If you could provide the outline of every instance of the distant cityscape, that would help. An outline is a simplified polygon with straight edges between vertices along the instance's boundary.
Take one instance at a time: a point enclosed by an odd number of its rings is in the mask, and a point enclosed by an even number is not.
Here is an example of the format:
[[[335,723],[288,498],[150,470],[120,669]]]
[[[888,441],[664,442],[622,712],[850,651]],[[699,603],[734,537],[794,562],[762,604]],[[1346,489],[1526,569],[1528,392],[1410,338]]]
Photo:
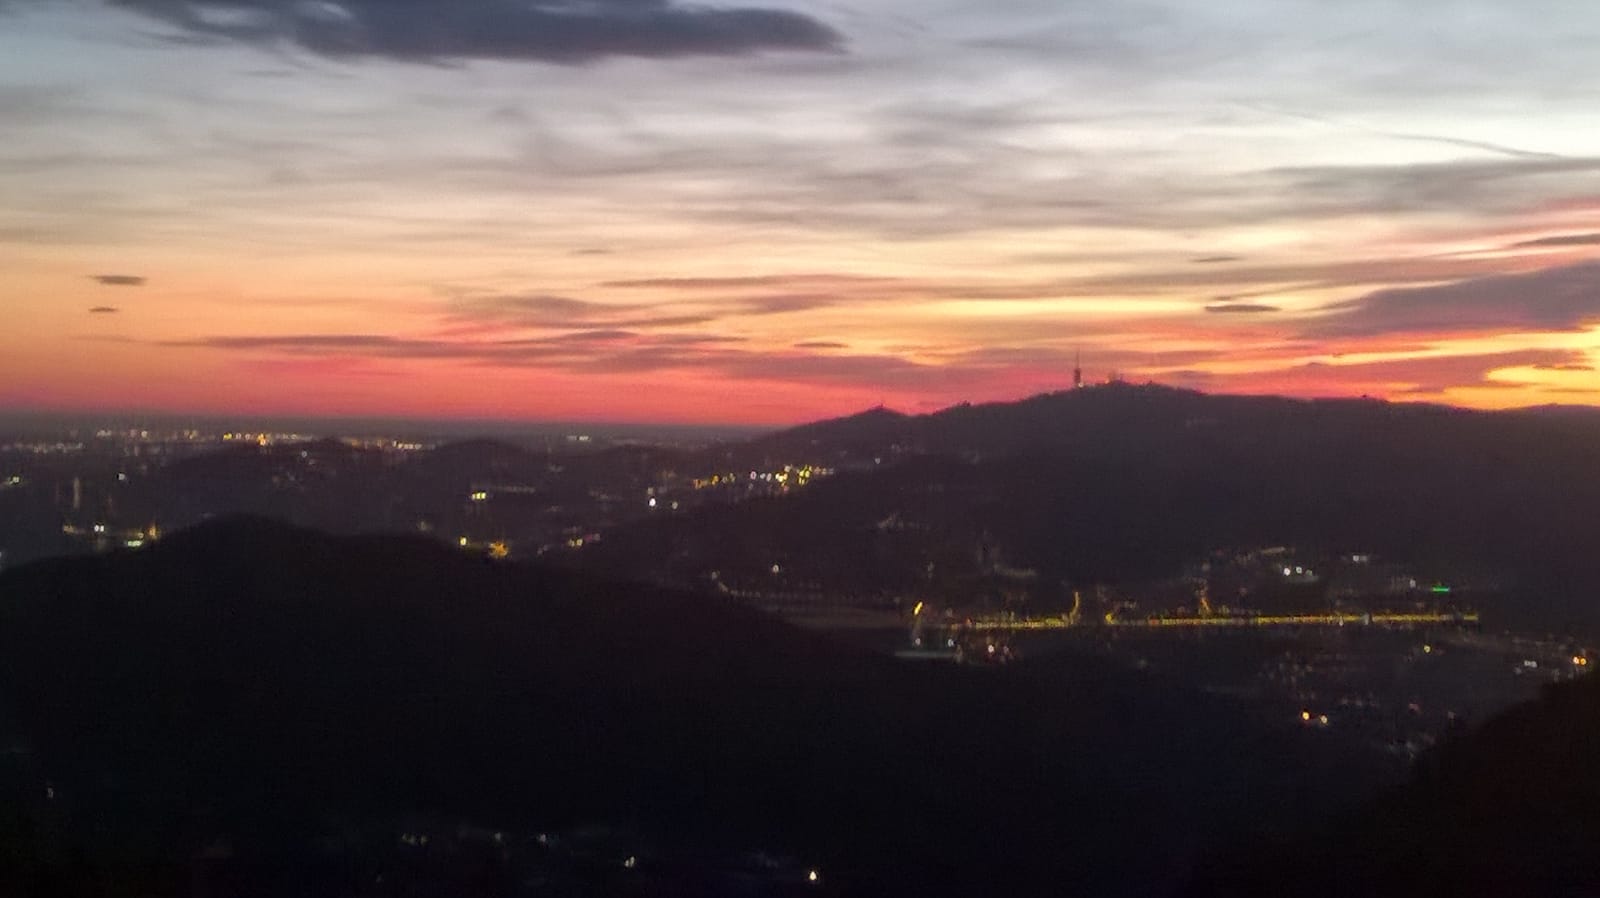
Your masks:
[[[337,436],[307,430],[136,428],[0,436],[0,567],[54,555],[135,551],[202,521],[241,513],[276,517],[337,532],[411,533],[501,562],[534,559],[569,567],[592,566],[657,584],[703,590],[778,614],[803,627],[835,632],[909,661],[1003,664],[1029,654],[1068,650],[1106,656],[1126,667],[1232,697],[1287,725],[1322,730],[1408,764],[1454,729],[1536,695],[1540,685],[1587,674],[1591,650],[1577,636],[1520,631],[1504,596],[1504,573],[1482,564],[1386,557],[1356,545],[1338,553],[1302,551],[1287,545],[1211,549],[1166,576],[1080,582],[1052,581],[980,528],[952,541],[938,517],[901,502],[861,537],[880,546],[913,545],[918,562],[887,554],[872,564],[882,572],[907,571],[874,583],[827,550],[809,553],[786,543],[707,536],[686,553],[635,552],[635,545],[673,520],[686,524],[750,502],[755,509],[838,476],[878,471],[920,456],[909,440],[879,438],[846,448],[820,441],[656,440],[572,432],[493,441],[391,433]],[[860,420],[887,425],[894,417],[874,411]]]

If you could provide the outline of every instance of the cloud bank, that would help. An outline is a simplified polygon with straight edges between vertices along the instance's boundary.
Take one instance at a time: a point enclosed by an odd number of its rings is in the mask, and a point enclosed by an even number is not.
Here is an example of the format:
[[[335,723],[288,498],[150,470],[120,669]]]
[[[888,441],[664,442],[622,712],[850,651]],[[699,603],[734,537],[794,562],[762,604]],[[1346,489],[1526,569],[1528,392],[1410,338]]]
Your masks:
[[[1357,337],[1410,334],[1567,330],[1600,320],[1600,262],[1585,262],[1526,273],[1479,278],[1431,287],[1383,290],[1330,307],[1335,313],[1306,330],[1309,337]]]
[[[581,64],[609,57],[661,58],[744,55],[765,51],[833,52],[843,47],[843,36],[817,19],[792,11],[755,7],[717,7],[681,4],[665,0],[450,0],[434,3],[394,0],[112,0],[116,5],[159,19],[193,37],[264,44],[290,44],[328,58],[376,57],[405,62],[430,63],[470,60],[502,60]]]

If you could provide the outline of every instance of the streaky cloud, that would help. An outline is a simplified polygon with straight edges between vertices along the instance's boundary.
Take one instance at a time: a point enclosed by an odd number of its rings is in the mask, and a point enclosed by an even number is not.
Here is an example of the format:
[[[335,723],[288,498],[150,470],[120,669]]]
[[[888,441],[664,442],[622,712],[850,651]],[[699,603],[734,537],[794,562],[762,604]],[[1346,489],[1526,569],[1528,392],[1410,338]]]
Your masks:
[[[1383,132],[1388,136],[1407,141],[1431,143],[1481,151],[1518,159],[1545,159],[1550,160],[1564,158],[1558,154],[1524,149],[1498,143],[1437,135],[1402,132]]]
[[[628,289],[639,288],[659,288],[689,290],[737,289],[767,287],[802,287],[841,286],[857,284],[891,283],[898,279],[878,276],[831,273],[805,273],[725,277],[667,277],[606,281],[598,286],[608,288]]]
[[[1399,334],[1571,330],[1600,320],[1600,262],[1586,262],[1523,273],[1483,277],[1434,286],[1382,290],[1326,308],[1331,314],[1311,326],[1303,335],[1311,338],[1384,336]]]
[[[1280,307],[1274,305],[1259,303],[1245,303],[1226,302],[1222,303],[1216,303],[1205,306],[1205,312],[1216,314],[1249,314],[1272,313],[1281,311]]]
[[[179,29],[179,38],[293,45],[321,56],[337,59],[379,58],[416,63],[491,60],[581,64],[612,57],[673,58],[703,56],[737,56],[769,51],[839,52],[845,43],[842,35],[816,18],[791,10],[756,7],[714,7],[663,0],[477,0],[430,3],[372,0],[309,3],[298,0],[111,0],[115,5],[152,17]]]
[[[1510,244],[1508,248],[1516,249],[1529,248],[1592,246],[1600,245],[1600,233],[1574,234],[1557,235],[1535,239],[1526,240]]]
[[[1186,386],[1213,390],[1291,393],[1297,395],[1349,395],[1359,392],[1375,395],[1436,395],[1454,387],[1503,387],[1507,389],[1524,389],[1525,382],[1493,379],[1494,372],[1512,368],[1548,369],[1552,366],[1581,364],[1586,355],[1578,351],[1554,349],[1522,349],[1498,352],[1458,354],[1347,363],[1318,361],[1258,371],[1222,374],[1196,369],[1167,372],[1167,377]]]

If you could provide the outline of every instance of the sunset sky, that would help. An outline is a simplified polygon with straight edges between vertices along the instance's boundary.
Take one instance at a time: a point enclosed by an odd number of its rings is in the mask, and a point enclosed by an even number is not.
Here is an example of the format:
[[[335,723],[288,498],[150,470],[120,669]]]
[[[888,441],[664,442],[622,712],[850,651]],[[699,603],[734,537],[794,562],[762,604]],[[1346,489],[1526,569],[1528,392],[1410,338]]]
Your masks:
[[[886,405],[910,412],[1063,388],[1080,351],[1086,372],[1218,391],[1377,396],[1488,407],[1600,401],[1600,7],[1591,0],[1087,0],[680,3],[675,0],[0,0],[0,410],[102,410],[780,424]]]

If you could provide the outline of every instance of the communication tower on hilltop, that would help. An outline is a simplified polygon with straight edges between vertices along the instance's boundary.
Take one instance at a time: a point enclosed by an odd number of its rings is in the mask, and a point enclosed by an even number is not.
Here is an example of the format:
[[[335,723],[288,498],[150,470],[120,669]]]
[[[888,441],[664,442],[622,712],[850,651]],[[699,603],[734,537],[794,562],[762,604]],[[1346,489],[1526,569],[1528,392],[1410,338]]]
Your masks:
[[[1081,362],[1081,350],[1075,354],[1075,362],[1073,372],[1073,389],[1081,389],[1083,385]]]

